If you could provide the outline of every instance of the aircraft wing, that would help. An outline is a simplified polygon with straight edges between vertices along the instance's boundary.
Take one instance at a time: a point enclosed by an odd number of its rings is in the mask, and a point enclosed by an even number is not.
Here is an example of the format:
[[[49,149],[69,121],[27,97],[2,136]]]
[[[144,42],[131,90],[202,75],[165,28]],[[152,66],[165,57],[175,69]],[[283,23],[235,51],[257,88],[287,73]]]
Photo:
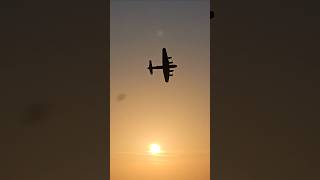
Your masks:
[[[167,66],[172,63],[172,60],[171,61],[169,64],[169,59],[172,59],[172,58],[173,57],[168,57],[168,55],[165,47],[164,49],[163,47],[162,52],[162,60],[163,66]]]
[[[167,82],[169,81],[169,70],[164,69],[163,72],[164,78],[166,83]]]
[[[169,63],[169,59],[173,58],[172,57],[168,57],[167,52],[165,48],[163,48],[162,51],[162,62],[163,60],[162,64],[163,62],[162,68],[163,66],[163,72],[165,80],[165,82],[168,82],[169,81],[169,77],[173,75],[171,74],[169,73],[174,71],[169,69],[172,68],[178,67],[175,65],[173,65],[172,59]]]
[[[166,48],[163,48],[163,57],[167,58],[168,57],[167,54]]]

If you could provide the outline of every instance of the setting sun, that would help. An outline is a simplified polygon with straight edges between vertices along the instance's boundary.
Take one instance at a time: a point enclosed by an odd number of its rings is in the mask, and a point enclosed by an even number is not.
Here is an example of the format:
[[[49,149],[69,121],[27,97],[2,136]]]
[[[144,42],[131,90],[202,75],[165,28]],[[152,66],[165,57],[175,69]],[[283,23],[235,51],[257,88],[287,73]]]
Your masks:
[[[161,149],[160,151],[160,146],[157,144],[151,144],[149,148],[151,154],[156,154],[160,153]]]

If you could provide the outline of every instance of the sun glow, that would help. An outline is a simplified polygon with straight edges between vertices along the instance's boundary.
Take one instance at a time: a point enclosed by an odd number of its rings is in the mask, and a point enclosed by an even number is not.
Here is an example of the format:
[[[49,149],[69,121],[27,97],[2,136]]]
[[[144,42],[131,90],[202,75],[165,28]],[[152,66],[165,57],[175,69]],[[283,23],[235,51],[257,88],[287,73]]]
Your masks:
[[[152,154],[158,154],[162,151],[159,149],[161,149],[159,145],[157,144],[151,144],[149,147],[149,152]]]

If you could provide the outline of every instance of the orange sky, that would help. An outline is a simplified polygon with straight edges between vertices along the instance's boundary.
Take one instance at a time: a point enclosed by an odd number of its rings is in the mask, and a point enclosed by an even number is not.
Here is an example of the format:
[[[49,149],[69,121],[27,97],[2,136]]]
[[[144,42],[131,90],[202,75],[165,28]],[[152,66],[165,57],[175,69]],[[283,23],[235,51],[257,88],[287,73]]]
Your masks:
[[[111,180],[161,180],[165,179],[184,180],[210,180],[210,92],[209,29],[209,1],[190,1],[186,3],[182,1],[168,1],[164,3],[141,1],[134,3],[113,0],[111,4],[111,96],[111,135],[111,155]],[[154,65],[161,65],[161,51],[163,47],[167,48],[168,54],[178,66],[169,82],[164,82],[162,71],[155,71],[151,77],[146,67],[150,58]],[[151,143],[156,143],[160,145],[162,151],[158,156],[154,156],[147,152]]]

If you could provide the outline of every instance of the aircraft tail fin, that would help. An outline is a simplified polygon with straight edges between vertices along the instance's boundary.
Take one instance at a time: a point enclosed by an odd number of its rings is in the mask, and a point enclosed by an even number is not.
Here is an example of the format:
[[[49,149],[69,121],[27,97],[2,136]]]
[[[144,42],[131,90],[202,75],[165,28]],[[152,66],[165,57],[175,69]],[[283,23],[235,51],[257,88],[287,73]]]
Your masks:
[[[153,71],[152,62],[153,61],[149,60],[149,65],[148,69],[149,69],[151,76],[153,73]]]

